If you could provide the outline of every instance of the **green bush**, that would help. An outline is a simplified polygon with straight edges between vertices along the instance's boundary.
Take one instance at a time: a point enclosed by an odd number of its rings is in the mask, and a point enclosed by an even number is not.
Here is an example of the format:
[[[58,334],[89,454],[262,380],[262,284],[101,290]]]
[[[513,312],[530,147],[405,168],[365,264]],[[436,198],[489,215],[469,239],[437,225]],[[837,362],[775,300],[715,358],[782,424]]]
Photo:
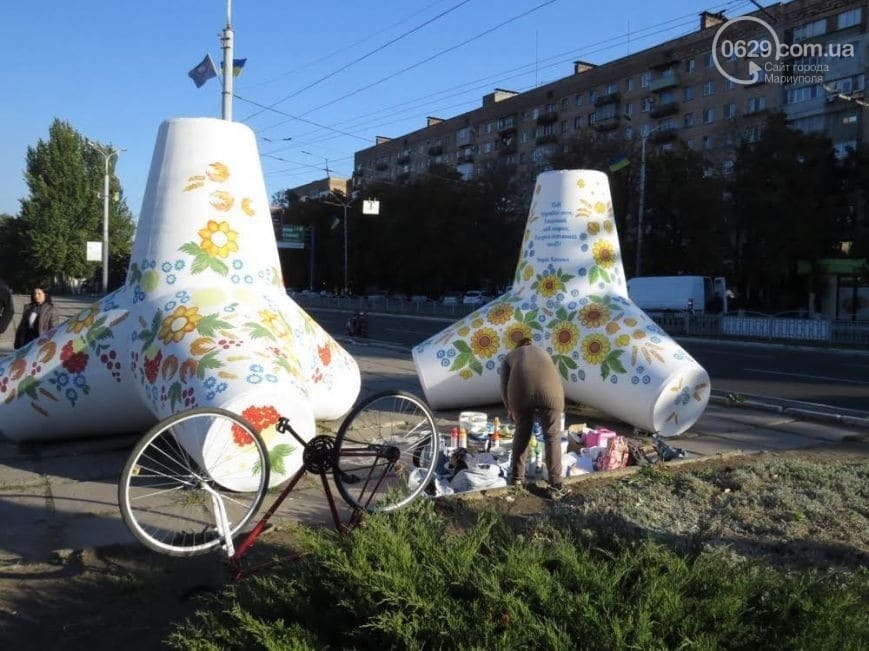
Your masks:
[[[344,538],[327,531],[301,530],[300,559],[268,575],[257,575],[227,589],[172,635],[169,644],[178,649],[325,649],[336,648],[445,649],[612,649],[616,648],[705,649],[865,649],[869,631],[864,608],[869,599],[869,582],[865,569],[854,572],[785,571],[717,552],[681,553],[649,540],[597,546],[570,533],[570,528],[552,529],[545,526],[516,533],[504,517],[488,510],[461,531],[429,501],[393,514],[370,517]]]

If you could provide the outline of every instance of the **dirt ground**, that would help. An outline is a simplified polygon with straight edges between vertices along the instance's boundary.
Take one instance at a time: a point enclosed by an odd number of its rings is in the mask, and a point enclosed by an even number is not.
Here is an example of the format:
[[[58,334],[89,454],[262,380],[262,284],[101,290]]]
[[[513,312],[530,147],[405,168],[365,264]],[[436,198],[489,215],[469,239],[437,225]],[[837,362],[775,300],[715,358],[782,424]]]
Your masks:
[[[609,527],[623,527],[626,532],[709,546],[724,545],[738,554],[786,560],[799,566],[839,566],[848,569],[866,564],[869,553],[869,444],[865,439],[836,446],[666,464],[639,473],[634,469],[592,475],[571,482],[572,494],[559,504],[547,501],[534,489],[516,496],[503,489],[445,505],[445,512],[463,511],[465,517],[482,508],[496,508],[518,520],[559,516],[578,517]],[[0,647],[7,649],[158,649],[174,624],[195,612],[201,595],[218,589],[231,579],[228,570],[218,555],[181,559],[160,556],[137,546],[81,552],[53,563],[20,564],[0,567]],[[292,528],[270,532],[258,542],[257,553],[264,558],[287,549],[293,538]],[[784,470],[783,461],[797,463],[791,470]],[[794,488],[807,482],[811,490]]]

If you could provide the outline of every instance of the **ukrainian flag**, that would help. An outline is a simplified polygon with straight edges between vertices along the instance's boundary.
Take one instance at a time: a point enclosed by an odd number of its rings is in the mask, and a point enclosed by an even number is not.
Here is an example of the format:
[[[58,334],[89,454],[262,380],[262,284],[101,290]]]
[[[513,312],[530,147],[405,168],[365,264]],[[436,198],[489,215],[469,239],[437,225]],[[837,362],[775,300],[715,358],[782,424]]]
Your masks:
[[[609,161],[609,168],[608,168],[610,172],[615,172],[622,169],[630,164],[630,161],[628,157],[624,155],[620,155],[615,157]]]
[[[233,77],[238,77],[241,73],[244,66],[246,62],[246,58],[244,59],[233,59],[233,69],[232,71]]]

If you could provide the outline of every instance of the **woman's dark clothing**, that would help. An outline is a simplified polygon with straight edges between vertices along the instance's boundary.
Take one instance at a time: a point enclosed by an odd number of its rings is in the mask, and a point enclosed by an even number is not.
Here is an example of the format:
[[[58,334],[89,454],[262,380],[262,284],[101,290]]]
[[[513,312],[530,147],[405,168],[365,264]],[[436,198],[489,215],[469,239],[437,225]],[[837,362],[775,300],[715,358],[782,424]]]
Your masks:
[[[57,326],[57,317],[54,305],[46,301],[40,304],[34,303],[28,304],[23,311],[20,322],[16,331],[14,346],[17,349]]]
[[[4,332],[10,324],[13,318],[14,310],[12,295],[11,291],[7,285],[0,280],[0,335]]]

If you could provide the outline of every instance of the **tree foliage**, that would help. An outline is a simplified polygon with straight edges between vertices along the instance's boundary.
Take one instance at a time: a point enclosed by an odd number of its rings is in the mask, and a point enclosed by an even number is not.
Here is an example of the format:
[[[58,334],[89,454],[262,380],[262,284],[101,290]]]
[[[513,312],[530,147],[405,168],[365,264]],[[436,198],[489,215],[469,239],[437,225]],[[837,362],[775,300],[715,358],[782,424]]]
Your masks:
[[[765,305],[779,303],[786,305],[800,302],[797,297],[807,289],[795,273],[798,261],[812,263],[836,253],[836,245],[841,235],[835,225],[850,199],[839,181],[840,172],[830,140],[816,134],[805,134],[789,129],[784,114],[776,113],[769,116],[762,136],[755,142],[743,141],[738,148],[734,173],[729,187],[732,205],[728,226],[737,282],[744,288],[744,294],[748,302]]]
[[[101,264],[86,261],[86,241],[102,241],[103,202],[102,198],[105,164],[103,156],[87,145],[83,137],[67,123],[56,119],[50,127],[48,140],[27,149],[25,179],[30,193],[22,201],[17,223],[10,233],[18,247],[15,257],[19,264],[15,274],[17,286],[25,287],[36,285],[67,288],[76,280],[92,277]],[[110,163],[109,208],[109,251],[115,261],[122,260],[130,253],[134,225],[118,180],[113,173],[113,158]]]

